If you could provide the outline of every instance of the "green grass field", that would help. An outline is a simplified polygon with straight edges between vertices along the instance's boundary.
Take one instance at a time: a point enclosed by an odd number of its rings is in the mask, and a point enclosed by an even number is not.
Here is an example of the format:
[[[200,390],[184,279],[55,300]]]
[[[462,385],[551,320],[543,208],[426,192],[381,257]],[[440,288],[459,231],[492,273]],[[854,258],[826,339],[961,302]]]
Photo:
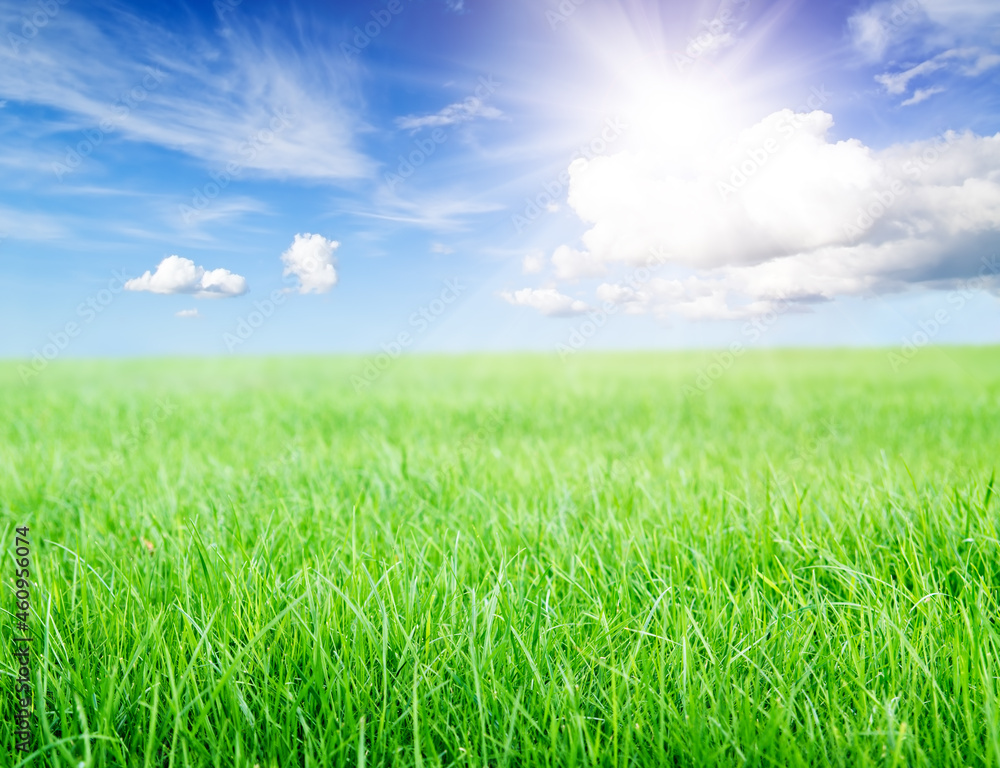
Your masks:
[[[6,592],[0,632],[4,685],[0,764],[84,766],[427,766],[698,765],[979,766],[1000,764],[1000,546],[994,472],[1000,462],[1000,349],[926,349],[896,373],[882,351],[755,352],[742,357],[701,396],[684,395],[712,356],[701,354],[589,354],[564,361],[544,356],[416,357],[399,361],[366,392],[355,393],[350,380],[363,361],[348,358],[56,362],[25,387],[11,362],[0,366],[0,493]],[[31,528],[36,753],[14,754],[14,528]]]

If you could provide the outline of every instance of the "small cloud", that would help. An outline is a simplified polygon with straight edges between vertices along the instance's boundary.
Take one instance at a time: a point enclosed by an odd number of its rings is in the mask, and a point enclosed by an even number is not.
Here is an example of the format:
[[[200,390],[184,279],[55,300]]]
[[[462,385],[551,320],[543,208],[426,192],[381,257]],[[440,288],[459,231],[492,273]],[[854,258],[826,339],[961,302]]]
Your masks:
[[[539,250],[534,250],[524,256],[522,262],[522,272],[525,274],[536,274],[541,272],[544,267],[545,261],[545,256],[543,252]]]
[[[299,278],[300,284],[298,290],[299,294],[318,293],[327,293],[338,283],[335,254],[340,245],[339,241],[332,241],[319,234],[295,234],[293,244],[280,257],[285,266],[284,276],[294,275]]]
[[[976,48],[954,48],[900,72],[894,73],[884,73],[876,76],[875,80],[881,84],[889,94],[898,95],[906,94],[912,80],[943,69],[967,77],[976,77],[1000,64],[1000,55],[983,52]],[[916,104],[946,89],[938,86],[915,89],[912,97],[902,102],[903,106]],[[973,62],[965,66],[959,65],[962,60]]]
[[[990,53],[980,55],[974,64],[962,70],[964,75],[971,77],[975,77],[1000,64],[1000,54],[994,54]]]
[[[848,26],[853,46],[868,58],[872,60],[881,59],[891,40],[889,31],[879,8],[871,8],[853,15],[848,20]]]
[[[498,119],[503,117],[503,112],[495,107],[484,105],[482,99],[472,96],[463,101],[450,104],[434,114],[420,116],[412,115],[397,118],[396,123],[401,129],[415,131],[428,127],[439,127],[471,121],[477,117],[489,119]]]
[[[926,19],[926,9],[916,0],[907,0],[901,3],[891,2],[878,2],[864,10],[860,10],[851,15],[848,20],[848,29],[852,44],[858,52],[871,61],[878,61],[883,59],[888,51],[909,37]]]
[[[934,86],[928,88],[920,89],[916,89],[912,97],[901,102],[901,106],[908,106],[917,104],[936,94],[943,92],[947,89],[941,86]]]
[[[899,73],[884,73],[876,76],[875,80],[885,87],[888,94],[899,95],[905,93],[909,83],[913,78],[931,73],[945,67],[944,63],[935,59],[930,59]]]
[[[454,249],[446,245],[441,243],[436,242],[431,245],[431,253],[445,255],[449,254],[454,253]]]
[[[450,10],[455,12],[460,13],[464,11],[464,0],[446,0],[446,3]]]
[[[154,272],[147,271],[140,277],[129,280],[125,283],[125,289],[132,291],[144,291],[159,294],[190,294],[197,298],[222,298],[239,296],[247,292],[248,286],[245,278],[226,269],[207,270],[187,258],[171,255],[162,260]]]
[[[195,308],[191,309],[186,309],[178,311],[175,316],[179,318],[195,318],[201,316],[198,309]]]
[[[573,280],[585,277],[599,277],[605,275],[607,270],[604,262],[587,251],[578,251],[562,244],[553,252],[552,261],[558,279]]]
[[[554,288],[537,289],[526,288],[511,292],[505,291],[498,294],[507,302],[514,305],[532,307],[547,316],[569,316],[584,313],[590,308],[587,304],[560,293]]]

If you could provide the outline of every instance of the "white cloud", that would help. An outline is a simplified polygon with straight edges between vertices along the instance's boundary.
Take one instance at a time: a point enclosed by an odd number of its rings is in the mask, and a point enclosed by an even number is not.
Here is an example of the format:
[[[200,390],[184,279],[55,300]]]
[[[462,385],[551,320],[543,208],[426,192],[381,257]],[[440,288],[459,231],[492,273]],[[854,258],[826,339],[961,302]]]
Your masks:
[[[401,222],[439,231],[456,231],[469,229],[466,219],[473,216],[502,210],[506,207],[500,203],[482,202],[473,198],[442,197],[427,193],[407,199],[392,194],[385,187],[376,195],[377,211],[354,210],[353,214],[379,220]]]
[[[512,292],[504,291],[499,295],[510,304],[531,307],[548,316],[569,316],[586,312],[589,308],[586,303],[572,298],[563,294],[552,288],[537,289],[525,288]]]
[[[884,73],[876,76],[875,80],[885,87],[886,91],[890,94],[898,95],[906,92],[910,81],[915,78],[939,70],[945,66],[944,60],[939,56],[929,60],[898,73]]]
[[[96,23],[72,5],[60,4],[55,35],[50,27],[31,37],[0,46],[0,98],[57,109],[59,117],[35,123],[36,128],[55,134],[86,130],[106,144],[123,138],[175,150],[204,161],[215,171],[235,163],[244,174],[335,180],[362,177],[374,171],[374,163],[357,148],[356,135],[362,128],[361,118],[349,106],[349,82],[337,55],[301,41],[293,45],[263,24],[256,28],[245,14],[228,14],[221,36],[208,38],[191,29],[166,28],[131,13],[115,13]],[[0,28],[22,30],[22,11],[9,3],[0,5]],[[80,132],[67,144],[74,146],[86,138]],[[94,151],[91,162],[98,162],[102,153]]]
[[[284,276],[294,275],[299,278],[300,283],[298,291],[302,294],[328,292],[339,282],[334,254],[341,244],[336,241],[328,240],[319,234],[295,234],[293,243],[280,257],[285,266]]]
[[[931,20],[945,26],[957,26],[963,24],[975,24],[980,25],[986,20],[1000,16],[1000,10],[994,0],[920,0],[919,4]],[[917,0],[905,0],[905,2],[914,3]]]
[[[560,245],[555,250],[552,256],[552,263],[555,269],[555,274],[558,279],[573,280],[585,277],[600,277],[606,274],[607,268],[603,260],[585,251],[578,251],[566,245]]]
[[[539,250],[533,250],[524,256],[522,260],[522,272],[525,274],[535,274],[539,273],[543,270],[545,263],[545,254]]]
[[[901,102],[901,106],[908,106],[917,104],[936,94],[944,92],[946,89],[941,86],[933,86],[927,88],[915,90],[913,96]]]
[[[1000,55],[987,54],[976,48],[952,48],[934,57],[902,71],[894,73],[883,73],[875,76],[875,80],[881,84],[889,94],[898,95],[906,93],[912,80],[926,76],[943,69],[965,77],[976,77],[1000,63]],[[942,92],[946,89],[940,85],[917,89],[911,98],[901,102],[902,106],[916,104],[937,93]],[[975,60],[970,65],[962,66],[961,61]]]
[[[974,276],[996,248],[1000,222],[1000,135],[981,137],[968,133],[874,150],[855,139],[829,141],[832,116],[819,110],[803,115],[783,109],[743,132],[719,153],[708,151],[698,157],[700,173],[677,173],[652,146],[572,163],[568,203],[588,228],[582,237],[582,249],[561,246],[557,277],[568,281],[579,276],[580,265],[593,274],[599,266],[644,263],[652,249],[667,255],[667,264],[684,279],[654,278],[639,291],[626,291],[609,280],[597,295],[655,313],[671,312],[690,317],[739,317],[758,312],[780,300],[803,307],[838,296],[902,290],[914,284],[941,284]]]
[[[643,288],[635,288],[626,285],[610,283],[602,283],[596,290],[596,296],[602,302],[609,302],[624,308],[625,314],[640,314],[645,312],[651,297],[647,290]]]
[[[175,255],[171,255],[162,260],[154,272],[147,271],[140,277],[129,280],[125,283],[125,289],[132,291],[144,291],[159,294],[191,294],[196,298],[222,298],[238,296],[247,292],[248,288],[245,278],[226,269],[207,270],[188,259]]]
[[[415,131],[428,127],[440,127],[470,121],[478,117],[490,119],[498,119],[503,117],[503,112],[495,107],[484,104],[480,98],[471,96],[463,101],[450,104],[436,113],[422,116],[412,115],[397,118],[396,122],[401,129]]]
[[[982,44],[988,44],[990,32],[1000,18],[1000,6],[993,0],[884,0],[856,11],[848,18],[848,29],[851,41],[857,51],[871,61],[883,60],[890,52],[897,53],[913,42],[925,48],[966,43],[977,40]]]
[[[880,60],[883,56],[891,43],[894,34],[905,20],[905,16],[896,16],[900,23],[893,23],[891,16],[892,12],[888,3],[880,3],[868,8],[857,12],[851,15],[848,20],[848,28],[853,46],[869,60]]]
[[[195,308],[193,309],[186,309],[178,311],[175,316],[179,318],[195,318],[200,316],[199,310]]]
[[[454,249],[440,242],[436,242],[431,245],[431,253],[443,255],[448,255],[454,253]]]
[[[981,53],[978,57],[975,63],[963,69],[962,73],[969,77],[975,77],[1000,64],[1000,54],[986,53]]]

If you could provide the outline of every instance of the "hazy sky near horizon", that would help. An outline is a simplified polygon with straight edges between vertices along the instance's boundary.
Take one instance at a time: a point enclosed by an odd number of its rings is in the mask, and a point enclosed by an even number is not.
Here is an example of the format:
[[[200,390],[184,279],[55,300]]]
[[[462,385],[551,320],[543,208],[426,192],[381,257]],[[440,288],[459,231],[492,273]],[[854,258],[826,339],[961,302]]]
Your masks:
[[[1000,3],[984,0],[654,2],[647,0],[383,0],[372,2],[88,2],[84,0],[0,1],[0,327],[0,357],[30,357],[45,349],[61,356],[375,351],[606,348],[790,345],[900,345],[907,341],[1000,342]]]

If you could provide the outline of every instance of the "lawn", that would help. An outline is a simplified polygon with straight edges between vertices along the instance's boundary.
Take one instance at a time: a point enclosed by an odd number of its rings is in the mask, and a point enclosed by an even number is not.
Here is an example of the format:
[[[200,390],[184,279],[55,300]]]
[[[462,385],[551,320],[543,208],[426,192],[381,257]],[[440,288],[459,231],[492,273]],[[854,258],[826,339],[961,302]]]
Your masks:
[[[754,351],[737,359],[700,390],[714,355],[699,353],[400,358],[363,392],[351,384],[366,362],[356,357],[56,362],[25,386],[14,362],[0,365],[0,520],[5,550],[0,650],[5,692],[0,729],[2,766],[419,766],[706,765],[975,766],[1000,764],[1000,506],[992,480],[1000,460],[1000,348],[924,349],[896,371],[885,350]],[[34,753],[14,753],[15,527],[31,527]]]

